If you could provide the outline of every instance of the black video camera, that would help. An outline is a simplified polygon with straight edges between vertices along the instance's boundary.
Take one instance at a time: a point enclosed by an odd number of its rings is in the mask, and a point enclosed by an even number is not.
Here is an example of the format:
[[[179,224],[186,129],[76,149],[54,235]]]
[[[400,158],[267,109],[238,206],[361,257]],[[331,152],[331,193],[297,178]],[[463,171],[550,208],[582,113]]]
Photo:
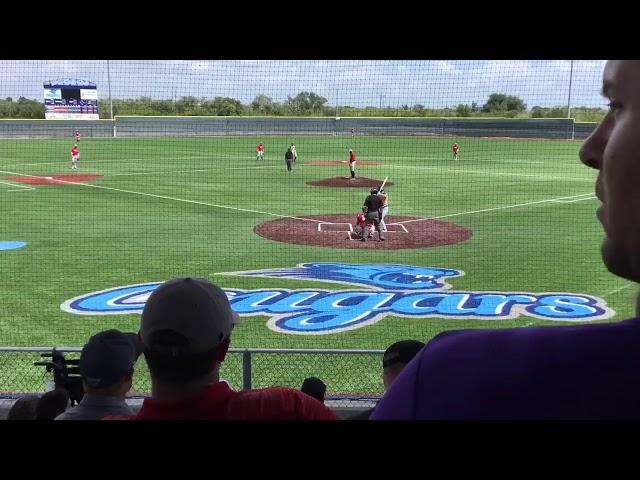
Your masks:
[[[80,373],[79,364],[79,359],[65,359],[63,353],[54,349],[51,353],[41,354],[41,357],[46,358],[50,357],[51,361],[34,362],[34,366],[45,366],[47,373],[53,372],[54,382],[55,388],[65,389],[69,394],[71,406],[76,406],[82,399],[84,395],[84,390]]]

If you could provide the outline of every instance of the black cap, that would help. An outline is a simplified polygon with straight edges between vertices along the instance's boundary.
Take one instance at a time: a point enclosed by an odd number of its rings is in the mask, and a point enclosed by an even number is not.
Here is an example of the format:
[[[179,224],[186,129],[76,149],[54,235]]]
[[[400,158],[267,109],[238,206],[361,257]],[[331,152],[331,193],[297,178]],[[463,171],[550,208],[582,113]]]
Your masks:
[[[425,343],[415,340],[403,340],[395,343],[388,347],[383,356],[383,369],[385,369],[398,364],[408,364],[419,351],[424,347]]]
[[[305,379],[301,387],[301,391],[306,394],[323,402],[326,391],[326,386],[323,381],[318,378],[314,377],[310,377]]]
[[[117,330],[107,330],[92,336],[82,350],[79,364],[80,372],[86,384],[92,388],[106,388],[117,383],[126,377],[133,368],[136,361],[142,352],[142,345],[137,334],[131,333],[124,333]]]

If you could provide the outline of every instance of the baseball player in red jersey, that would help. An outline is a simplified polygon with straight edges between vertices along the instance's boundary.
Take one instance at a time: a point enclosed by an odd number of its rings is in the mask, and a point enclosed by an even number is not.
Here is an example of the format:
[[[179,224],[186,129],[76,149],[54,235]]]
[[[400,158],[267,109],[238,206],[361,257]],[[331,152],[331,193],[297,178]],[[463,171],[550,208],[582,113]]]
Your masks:
[[[354,228],[354,232],[359,240],[362,238],[364,234],[366,223],[366,219],[365,214],[361,212],[357,216],[356,220],[356,224]],[[370,229],[369,238],[372,238],[375,228],[374,224],[370,221],[369,226]]]
[[[263,156],[264,154],[264,146],[262,143],[258,144],[258,145],[256,150],[257,154],[256,160],[264,160]]]
[[[76,141],[77,144],[80,140],[81,135],[80,131],[76,130],[74,132],[74,137]]]
[[[355,179],[355,174],[356,158],[356,154],[351,148],[349,151],[349,164],[351,176],[351,179]]]
[[[454,143],[453,147],[454,159],[454,160],[458,160],[459,147],[457,143]]]
[[[355,136],[355,128],[351,128],[351,137],[354,138]]]
[[[71,150],[71,168],[74,169],[78,169],[78,164],[80,156],[80,151],[77,144],[75,144]]]

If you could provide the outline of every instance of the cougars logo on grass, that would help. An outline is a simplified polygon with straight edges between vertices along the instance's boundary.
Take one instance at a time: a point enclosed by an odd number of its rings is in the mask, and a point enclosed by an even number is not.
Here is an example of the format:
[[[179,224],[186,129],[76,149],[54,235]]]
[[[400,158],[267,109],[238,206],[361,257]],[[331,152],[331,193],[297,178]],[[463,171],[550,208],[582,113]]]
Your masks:
[[[431,318],[480,319],[513,319],[521,316],[565,322],[602,320],[616,314],[601,298],[578,293],[556,293],[451,291],[447,280],[464,275],[462,270],[393,264],[359,264],[317,262],[300,264],[296,267],[219,273],[220,275],[314,281],[344,284],[362,287],[358,289],[336,290],[314,288],[298,289],[268,288],[248,290],[229,288],[224,289],[235,311],[242,316],[268,316],[267,327],[278,332],[292,334],[329,334],[355,329],[376,323],[387,316],[403,317],[427,320]],[[77,314],[98,315],[141,313],[147,298],[163,282],[154,282],[112,288],[79,296],[62,303],[61,308],[65,311]]]

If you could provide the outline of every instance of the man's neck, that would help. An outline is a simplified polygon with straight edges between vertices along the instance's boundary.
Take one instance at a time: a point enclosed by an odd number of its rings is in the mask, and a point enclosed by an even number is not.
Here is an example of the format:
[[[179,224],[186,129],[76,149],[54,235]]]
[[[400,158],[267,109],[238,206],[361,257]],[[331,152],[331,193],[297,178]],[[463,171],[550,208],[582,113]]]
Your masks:
[[[88,392],[84,394],[84,395],[81,403],[85,404],[90,403],[102,403],[106,401],[111,402],[126,402],[126,395],[117,395],[100,393],[92,392]]]
[[[197,395],[207,388],[218,383],[219,379],[219,375],[212,375],[204,379],[186,384],[182,384],[178,385],[174,384],[169,384],[152,380],[152,398],[157,401],[173,403],[189,399]]]

